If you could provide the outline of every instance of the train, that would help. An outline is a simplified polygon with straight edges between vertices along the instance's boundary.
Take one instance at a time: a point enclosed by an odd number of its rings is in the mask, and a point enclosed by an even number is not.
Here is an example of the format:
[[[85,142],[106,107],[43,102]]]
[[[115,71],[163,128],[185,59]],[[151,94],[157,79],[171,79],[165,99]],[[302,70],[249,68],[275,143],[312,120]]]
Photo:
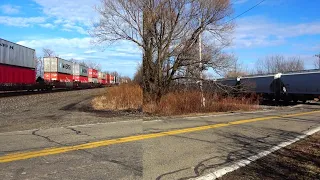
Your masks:
[[[283,101],[289,102],[290,101],[296,102],[298,101],[305,102],[309,100],[313,100],[320,97],[320,72],[319,68],[314,70],[307,70],[273,74],[255,75],[246,76],[233,78],[227,78],[217,79],[208,84],[214,84],[214,88],[216,92],[221,93],[229,93],[235,95],[241,96],[249,94],[256,94],[263,98],[268,100]]]
[[[118,77],[113,75],[102,72],[92,68],[88,68],[86,65],[73,62],[57,57],[43,57],[43,69],[44,74],[43,77],[36,77],[37,62],[35,56],[35,50],[0,38],[0,91],[11,91],[26,90],[31,91],[36,90],[41,91],[39,90],[65,89],[73,89],[94,88],[98,87],[118,85],[119,83]]]
[[[118,77],[101,72],[95,69],[86,67],[85,65],[68,61],[58,57],[45,57],[43,70],[45,76],[36,78],[36,69],[35,50],[0,38],[0,91],[35,90],[52,90],[53,88],[72,89],[92,88],[106,86],[110,86],[119,84]],[[220,93],[238,95],[256,94],[266,99],[280,101],[300,101],[304,102],[320,97],[320,70],[307,70],[301,71],[282,73],[246,76],[231,78],[224,78],[213,80],[208,80],[204,82],[205,87],[210,91],[214,91]]]

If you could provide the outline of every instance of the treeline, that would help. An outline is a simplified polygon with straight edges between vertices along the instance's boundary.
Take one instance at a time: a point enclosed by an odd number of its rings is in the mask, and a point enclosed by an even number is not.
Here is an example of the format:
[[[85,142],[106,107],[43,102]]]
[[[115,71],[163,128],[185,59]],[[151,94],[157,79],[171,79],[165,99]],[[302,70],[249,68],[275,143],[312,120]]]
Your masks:
[[[240,63],[236,60],[234,65],[231,70],[227,71],[223,76],[227,78],[236,77],[250,75],[267,74],[271,74],[282,73],[298,71],[305,70],[305,68],[304,61],[299,57],[298,56],[286,57],[282,55],[271,55],[262,59],[258,59],[254,64],[254,67],[250,69],[246,67],[242,64]]]

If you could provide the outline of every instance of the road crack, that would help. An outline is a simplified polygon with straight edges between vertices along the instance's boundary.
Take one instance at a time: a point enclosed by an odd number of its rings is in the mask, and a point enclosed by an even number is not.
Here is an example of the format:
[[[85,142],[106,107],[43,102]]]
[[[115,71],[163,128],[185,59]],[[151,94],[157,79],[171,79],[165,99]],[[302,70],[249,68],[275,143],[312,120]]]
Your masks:
[[[68,129],[74,132],[78,135],[82,135],[90,137],[91,135],[83,133],[79,130],[76,130],[75,128],[74,128],[69,127],[65,129]]]
[[[32,135],[46,139],[48,142],[54,143],[60,145],[64,145],[60,143],[53,140],[48,137],[50,136],[44,136],[36,133],[40,130],[38,128],[36,131],[35,129],[32,133]]]

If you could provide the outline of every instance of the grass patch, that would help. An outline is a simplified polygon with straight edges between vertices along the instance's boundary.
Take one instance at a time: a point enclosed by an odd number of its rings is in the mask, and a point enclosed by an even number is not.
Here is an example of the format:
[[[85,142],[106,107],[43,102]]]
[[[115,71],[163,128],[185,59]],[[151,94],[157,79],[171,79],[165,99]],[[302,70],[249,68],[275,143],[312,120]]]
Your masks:
[[[206,107],[201,107],[201,95],[199,91],[179,91],[171,92],[162,97],[159,103],[152,102],[143,106],[142,105],[142,90],[140,86],[133,84],[122,84],[122,85],[115,87],[108,88],[106,94],[95,98],[92,103],[94,108],[98,110],[114,110],[143,109],[144,112],[152,114],[161,115],[178,115],[196,113],[222,112],[233,111],[239,111],[241,110],[246,111],[253,110],[258,108],[259,101],[255,96],[245,97],[222,97],[212,93],[205,93],[206,103]]]
[[[123,110],[134,109],[138,109],[142,107],[142,90],[140,86],[135,84],[121,84],[123,85],[107,88],[107,92],[104,95],[94,98],[92,102],[93,108],[97,110]]]

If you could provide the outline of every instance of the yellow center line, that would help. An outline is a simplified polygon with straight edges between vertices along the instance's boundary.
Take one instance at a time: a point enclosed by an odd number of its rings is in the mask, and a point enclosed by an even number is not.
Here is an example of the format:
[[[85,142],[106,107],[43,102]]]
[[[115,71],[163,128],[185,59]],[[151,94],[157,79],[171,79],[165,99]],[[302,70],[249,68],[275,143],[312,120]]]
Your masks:
[[[117,144],[136,141],[160,137],[179,134],[205,130],[223,127],[248,123],[267,120],[277,119],[291,117],[307,115],[316,113],[320,113],[320,111],[312,111],[310,112],[306,112],[294,114],[285,115],[281,116],[272,116],[241,120],[225,123],[216,124],[189,128],[175,130],[157,133],[146,134],[140,135],[131,136],[120,138],[93,142],[82,144],[71,146],[56,147],[35,151],[8,154],[0,157],[0,163],[10,162],[20,160],[38,157],[57,154],[73,151],[80,150],[88,149]]]

